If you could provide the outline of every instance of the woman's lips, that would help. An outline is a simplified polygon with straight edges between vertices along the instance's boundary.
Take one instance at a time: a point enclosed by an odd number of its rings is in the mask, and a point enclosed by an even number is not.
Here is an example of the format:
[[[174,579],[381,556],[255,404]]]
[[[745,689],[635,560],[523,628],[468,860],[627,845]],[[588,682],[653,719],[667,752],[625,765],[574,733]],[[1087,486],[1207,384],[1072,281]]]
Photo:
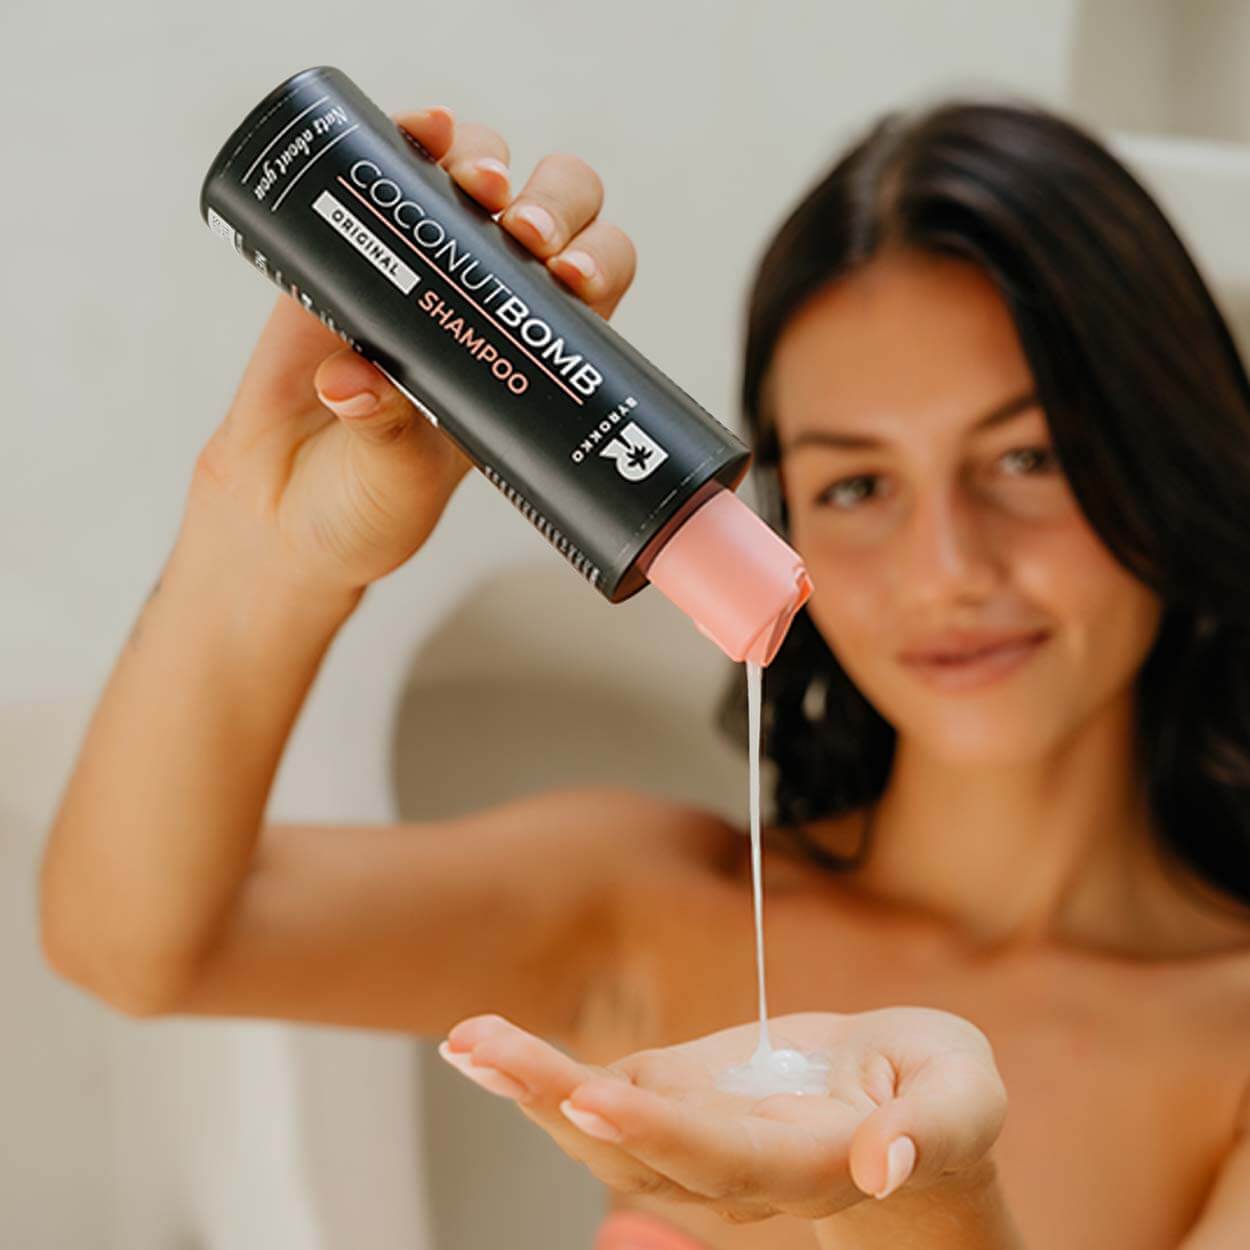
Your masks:
[[[954,691],[982,687],[1014,672],[1036,653],[1049,636],[1047,632],[1041,631],[1016,640],[1003,643],[965,658],[947,659],[916,659],[902,658],[903,665],[920,679],[941,690]]]

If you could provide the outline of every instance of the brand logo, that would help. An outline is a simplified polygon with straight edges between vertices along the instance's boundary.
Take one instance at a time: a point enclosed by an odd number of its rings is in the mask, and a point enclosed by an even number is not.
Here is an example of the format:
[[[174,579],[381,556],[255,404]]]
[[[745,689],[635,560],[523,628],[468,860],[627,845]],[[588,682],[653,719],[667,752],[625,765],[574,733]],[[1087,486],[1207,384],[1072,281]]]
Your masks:
[[[464,241],[448,231],[424,206],[406,195],[398,182],[384,176],[379,164],[363,158],[353,163],[348,170],[350,181],[365,194],[372,205],[388,214],[402,234],[443,264],[438,272],[462,293],[479,305],[488,317],[516,331],[515,341],[548,372],[546,362],[565,380],[559,383],[567,392],[569,387],[587,397],[594,395],[604,376],[582,357],[551,324],[539,316],[465,245]]]
[[[613,459],[621,476],[631,481],[643,480],[668,458],[668,453],[632,420],[619,430],[599,454]]]

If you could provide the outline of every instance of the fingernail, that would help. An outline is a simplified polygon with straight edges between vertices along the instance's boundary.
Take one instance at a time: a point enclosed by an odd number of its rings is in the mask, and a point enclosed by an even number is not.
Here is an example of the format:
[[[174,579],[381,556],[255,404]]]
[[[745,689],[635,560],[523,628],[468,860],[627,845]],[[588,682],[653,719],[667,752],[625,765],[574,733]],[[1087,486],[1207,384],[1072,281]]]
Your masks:
[[[530,224],[545,242],[550,242],[554,236],[556,227],[553,217],[546,209],[534,204],[525,204],[517,207],[514,211],[514,216]]]
[[[346,398],[332,399],[322,394],[318,394],[322,403],[340,416],[352,417],[363,416],[377,408],[379,397],[371,391],[365,390]]]
[[[597,267],[592,257],[588,254],[579,250],[571,250],[560,254],[559,259],[568,263],[578,270],[587,281],[594,277],[597,272]]]
[[[914,1142],[910,1137],[903,1135],[894,1139],[887,1151],[887,1175],[885,1186],[874,1195],[878,1199],[883,1199],[893,1192],[906,1181],[911,1174],[916,1160],[916,1148]]]
[[[506,178],[510,176],[509,168],[505,163],[495,158],[485,157],[472,162],[472,169],[479,170],[497,172]]]
[[[623,1134],[612,1124],[596,1113],[573,1107],[567,1098],[560,1103],[560,1110],[571,1122],[588,1135],[606,1141],[620,1141]]]
[[[438,1047],[438,1054],[464,1075],[488,1091],[503,1097],[514,1099],[521,1097],[529,1093],[528,1089],[521,1083],[508,1075],[488,1066],[475,1064],[467,1053],[451,1051],[447,1041],[442,1041]]]

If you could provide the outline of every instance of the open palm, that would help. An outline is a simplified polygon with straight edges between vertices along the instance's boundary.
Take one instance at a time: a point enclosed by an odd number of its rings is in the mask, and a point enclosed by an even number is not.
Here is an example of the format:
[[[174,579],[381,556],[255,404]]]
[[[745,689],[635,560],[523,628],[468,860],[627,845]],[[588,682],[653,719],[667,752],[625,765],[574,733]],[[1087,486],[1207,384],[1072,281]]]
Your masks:
[[[770,1043],[823,1054],[830,1064],[827,1093],[754,1097],[717,1090],[717,1075],[748,1060],[759,1042],[759,1022],[724,1029],[680,1044],[635,1052],[605,1067],[584,1064],[497,1014],[476,1016],[456,1024],[440,1047],[441,1056],[491,1091],[515,1099],[523,1113],[606,1184],[619,1191],[651,1194],[674,1201],[703,1203],[738,1223],[787,1214],[818,1220],[903,1183],[919,1187],[971,1169],[983,1160],[1002,1127],[1007,1099],[987,1039],[973,1024],[951,1013],[919,1007],[899,1007],[854,1014],[802,1012],[769,1020]]]

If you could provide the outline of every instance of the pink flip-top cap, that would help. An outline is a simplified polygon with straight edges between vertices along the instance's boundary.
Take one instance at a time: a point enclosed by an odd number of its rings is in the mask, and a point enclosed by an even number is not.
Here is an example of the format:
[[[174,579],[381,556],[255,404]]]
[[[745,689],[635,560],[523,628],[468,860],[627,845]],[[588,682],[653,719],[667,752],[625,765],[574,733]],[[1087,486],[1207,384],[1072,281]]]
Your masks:
[[[647,572],[648,580],[693,620],[697,628],[735,661],[751,660],[765,667],[774,658],[794,616],[811,594],[812,584],[800,556],[731,490],[722,488],[694,511],[656,555]]]

